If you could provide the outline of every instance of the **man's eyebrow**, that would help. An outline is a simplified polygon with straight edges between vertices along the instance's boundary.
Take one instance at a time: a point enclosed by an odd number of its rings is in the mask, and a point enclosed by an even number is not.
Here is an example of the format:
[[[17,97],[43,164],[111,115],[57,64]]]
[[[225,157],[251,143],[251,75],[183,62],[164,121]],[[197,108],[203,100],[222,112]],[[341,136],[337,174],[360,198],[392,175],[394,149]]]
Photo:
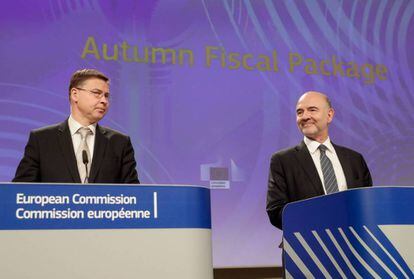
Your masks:
[[[99,89],[95,88],[95,89],[90,90],[92,91],[100,93],[109,94],[110,94],[109,90],[108,92],[105,92]]]
[[[297,107],[296,112],[305,110],[305,109],[309,110],[310,109],[319,109],[319,107],[315,106],[308,106],[310,107],[302,108],[298,108]]]

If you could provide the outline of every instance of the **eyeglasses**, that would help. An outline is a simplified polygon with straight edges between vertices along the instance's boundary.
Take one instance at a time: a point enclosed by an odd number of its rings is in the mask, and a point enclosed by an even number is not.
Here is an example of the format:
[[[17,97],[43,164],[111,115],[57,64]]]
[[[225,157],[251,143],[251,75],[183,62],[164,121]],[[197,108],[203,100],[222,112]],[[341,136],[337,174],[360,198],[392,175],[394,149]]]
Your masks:
[[[109,92],[102,92],[102,91],[97,89],[91,90],[86,89],[82,88],[77,88],[75,89],[86,91],[91,94],[95,96],[96,99],[100,99],[104,96],[106,99],[110,100],[111,98],[111,96]]]

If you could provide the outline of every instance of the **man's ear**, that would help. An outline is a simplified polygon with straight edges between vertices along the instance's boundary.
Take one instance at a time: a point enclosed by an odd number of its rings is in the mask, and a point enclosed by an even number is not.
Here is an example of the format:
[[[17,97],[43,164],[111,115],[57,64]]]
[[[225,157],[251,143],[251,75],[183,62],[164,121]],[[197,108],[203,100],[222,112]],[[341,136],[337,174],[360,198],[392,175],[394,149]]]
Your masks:
[[[76,103],[77,102],[79,97],[78,94],[78,90],[76,88],[72,88],[70,91],[70,100]]]
[[[335,112],[333,108],[329,108],[328,111],[328,123],[331,123],[333,119]]]

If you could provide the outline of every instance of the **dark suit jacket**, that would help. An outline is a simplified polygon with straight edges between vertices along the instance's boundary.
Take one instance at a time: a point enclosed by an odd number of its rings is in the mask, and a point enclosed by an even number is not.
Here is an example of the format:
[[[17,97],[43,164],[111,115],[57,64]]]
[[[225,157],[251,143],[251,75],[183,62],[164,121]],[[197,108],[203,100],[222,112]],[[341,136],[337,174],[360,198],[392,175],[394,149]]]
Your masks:
[[[271,159],[268,184],[267,201],[266,209],[271,223],[278,228],[282,229],[282,210],[287,203],[317,196],[324,195],[323,185],[311,156],[303,140],[298,146],[275,153]],[[362,155],[350,149],[338,145],[332,144],[336,152],[344,172],[348,189],[362,187],[372,186],[372,179],[366,163]]]
[[[41,182],[64,183],[81,183],[70,132],[67,120],[61,123],[31,131],[24,155],[17,169],[13,182]],[[114,130],[97,125],[95,139],[93,158],[89,178],[89,183],[139,183],[134,155],[134,151],[129,137]]]

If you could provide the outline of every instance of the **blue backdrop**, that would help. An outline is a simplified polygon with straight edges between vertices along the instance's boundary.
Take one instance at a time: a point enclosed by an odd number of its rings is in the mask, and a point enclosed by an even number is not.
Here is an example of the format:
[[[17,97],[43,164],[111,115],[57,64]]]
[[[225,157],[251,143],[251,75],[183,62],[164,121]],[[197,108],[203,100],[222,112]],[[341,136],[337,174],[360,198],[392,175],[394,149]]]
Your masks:
[[[302,137],[295,125],[295,103],[303,91],[314,90],[325,92],[331,97],[336,114],[331,130],[331,138],[335,143],[349,146],[363,153],[371,170],[375,185],[413,185],[414,131],[412,125],[413,89],[413,40],[414,26],[413,22],[414,2],[409,0],[347,1],[214,1],[210,0],[154,1],[103,1],[91,0],[25,1],[1,1],[0,8],[0,181],[10,181],[23,152],[29,130],[62,121],[69,115],[68,85],[71,74],[79,68],[97,68],[111,77],[111,91],[113,98],[110,111],[102,123],[130,135],[135,148],[140,178],[143,183],[173,183],[211,185],[224,188],[212,191],[214,266],[271,266],[280,264],[280,251],[277,247],[282,234],[269,224],[265,210],[265,201],[269,160],[273,152],[298,143]]]

